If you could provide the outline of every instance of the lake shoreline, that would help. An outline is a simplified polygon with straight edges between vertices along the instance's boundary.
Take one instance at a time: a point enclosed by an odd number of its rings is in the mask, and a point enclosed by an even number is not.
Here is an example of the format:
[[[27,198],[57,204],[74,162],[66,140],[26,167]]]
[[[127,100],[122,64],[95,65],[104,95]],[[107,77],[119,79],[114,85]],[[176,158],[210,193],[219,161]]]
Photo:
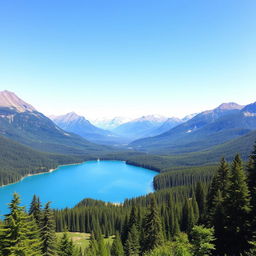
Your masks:
[[[128,165],[135,166],[133,167],[138,167],[148,169],[154,171],[158,173],[160,173],[160,171],[150,168],[141,165],[135,164],[137,163],[132,163],[125,160],[121,160],[113,159],[114,160],[107,159],[104,159],[100,160],[87,160],[82,162],[67,164],[62,164],[57,166],[56,168],[50,169],[48,171],[31,174],[28,174],[22,177],[21,179],[14,182],[3,185],[0,186],[0,188],[11,185],[15,184],[22,181],[23,180],[28,177],[50,173],[51,173],[59,169],[60,167],[67,166],[77,165],[91,161],[119,161],[124,162]]]
[[[114,160],[90,160],[61,165],[55,168],[49,168],[47,172],[45,170],[38,170],[38,173],[29,174],[25,176],[19,181],[1,187],[1,203],[0,212],[4,214],[8,212],[8,207],[6,206],[11,199],[13,192],[18,193],[22,199],[22,205],[28,207],[34,194],[40,197],[43,203],[49,201],[53,202],[52,209],[72,208],[81,201],[85,199],[100,200],[115,206],[122,205],[126,199],[134,198],[154,192],[152,181],[157,172],[141,167],[129,165],[124,161]],[[54,170],[60,170],[53,174]],[[40,175],[49,173],[49,175]],[[30,179],[24,179],[30,176]],[[67,192],[72,190],[72,193]]]
[[[11,185],[15,184],[22,181],[23,180],[28,177],[30,177],[38,175],[46,174],[51,173],[55,171],[61,167],[64,166],[69,166],[81,164],[86,162],[88,161],[83,161],[85,162],[78,163],[66,164],[58,165],[56,168],[50,169],[44,172],[41,172],[32,174],[28,174],[24,176],[20,179],[14,182],[3,185],[0,186],[0,188]]]

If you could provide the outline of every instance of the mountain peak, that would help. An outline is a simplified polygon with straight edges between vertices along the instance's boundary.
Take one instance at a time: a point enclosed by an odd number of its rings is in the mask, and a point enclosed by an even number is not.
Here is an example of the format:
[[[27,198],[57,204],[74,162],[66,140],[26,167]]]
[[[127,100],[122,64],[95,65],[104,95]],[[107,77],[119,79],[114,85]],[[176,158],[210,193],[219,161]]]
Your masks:
[[[223,103],[215,109],[222,110],[233,110],[237,109],[240,110],[244,107],[234,102],[230,102],[228,103]]]
[[[142,122],[144,121],[157,122],[161,123],[166,121],[168,118],[165,117],[160,115],[146,115],[144,116],[143,116],[139,118],[133,120],[130,122]]]
[[[64,116],[71,118],[72,119],[76,119],[82,117],[78,115],[78,114],[74,112],[70,112],[68,113]]]
[[[70,112],[68,113],[63,115],[57,116],[51,116],[51,119],[54,121],[71,122],[76,121],[76,120],[81,119],[85,119],[84,117],[80,116],[74,112]]]
[[[245,106],[242,110],[244,112],[256,113],[256,102],[253,103]]]
[[[32,112],[37,110],[31,105],[27,103],[21,99],[14,93],[7,90],[3,90],[5,91],[0,91],[0,107],[14,108],[15,109],[19,112],[23,112],[27,111]]]

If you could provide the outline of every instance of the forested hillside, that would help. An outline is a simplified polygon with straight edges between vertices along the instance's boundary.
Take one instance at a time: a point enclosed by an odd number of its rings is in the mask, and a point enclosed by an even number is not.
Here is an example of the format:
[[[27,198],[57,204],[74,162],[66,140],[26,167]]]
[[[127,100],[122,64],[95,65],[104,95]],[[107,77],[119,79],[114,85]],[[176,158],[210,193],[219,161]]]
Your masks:
[[[93,158],[90,156],[72,156],[53,154],[39,152],[15,142],[9,139],[0,136],[0,185],[3,185],[15,182],[19,180],[23,177],[30,174],[34,174],[42,172],[46,172],[57,167],[59,165],[85,161],[85,160]]]

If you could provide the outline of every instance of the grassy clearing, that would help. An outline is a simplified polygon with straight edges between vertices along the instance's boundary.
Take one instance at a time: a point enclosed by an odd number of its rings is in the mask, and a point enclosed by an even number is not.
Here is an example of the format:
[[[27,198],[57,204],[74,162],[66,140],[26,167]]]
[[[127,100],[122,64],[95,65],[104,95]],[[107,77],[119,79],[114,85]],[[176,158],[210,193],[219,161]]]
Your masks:
[[[73,241],[75,246],[83,248],[81,249],[83,250],[89,246],[90,238],[90,234],[88,233],[71,232],[67,232],[69,236],[72,240]],[[113,240],[113,236],[106,238],[104,238],[104,242],[109,244],[112,245]],[[57,234],[57,238],[58,240],[62,237],[63,233],[64,232],[58,232],[60,233],[55,233]]]

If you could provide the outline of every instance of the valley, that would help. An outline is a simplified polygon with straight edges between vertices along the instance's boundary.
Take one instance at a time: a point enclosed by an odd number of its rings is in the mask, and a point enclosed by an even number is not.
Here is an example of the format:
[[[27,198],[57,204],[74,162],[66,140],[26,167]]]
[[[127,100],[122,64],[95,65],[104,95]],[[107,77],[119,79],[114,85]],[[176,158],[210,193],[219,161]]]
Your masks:
[[[87,250],[92,251],[92,242],[107,252],[113,250],[118,242],[121,250],[128,250],[127,241],[138,235],[143,236],[147,225],[142,224],[154,215],[157,221],[159,241],[170,240],[176,247],[175,237],[192,233],[201,228],[210,233],[205,215],[213,201],[209,201],[216,177],[231,163],[229,172],[234,172],[237,164],[240,171],[244,168],[249,174],[251,161],[246,162],[252,151],[256,138],[255,103],[244,106],[233,103],[225,103],[214,109],[180,119],[149,115],[113,126],[104,124],[109,130],[97,127],[84,117],[72,112],[61,116],[49,118],[11,92],[3,90],[0,94],[0,173],[0,215],[8,213],[8,202],[20,201],[17,197],[21,196],[21,202],[20,215],[25,209],[41,226],[42,219],[36,215],[45,216],[49,214],[51,221],[57,225],[50,228],[53,237],[56,231],[58,239],[53,242],[65,247],[67,243],[72,243],[73,253],[67,256],[87,256]],[[141,246],[138,241],[136,246],[145,253],[152,249],[150,243],[145,249],[146,239]],[[163,247],[155,246],[156,250],[176,250],[170,244]],[[195,246],[192,241],[186,240],[189,245],[183,245],[189,251],[190,246]],[[218,251],[223,247],[215,241]],[[220,160],[223,156],[228,162]],[[238,152],[242,160],[238,156],[234,157]],[[201,227],[200,222],[206,225]],[[221,236],[215,235],[219,240]],[[240,175],[246,175],[242,171]],[[246,182],[244,177],[241,181]]]

